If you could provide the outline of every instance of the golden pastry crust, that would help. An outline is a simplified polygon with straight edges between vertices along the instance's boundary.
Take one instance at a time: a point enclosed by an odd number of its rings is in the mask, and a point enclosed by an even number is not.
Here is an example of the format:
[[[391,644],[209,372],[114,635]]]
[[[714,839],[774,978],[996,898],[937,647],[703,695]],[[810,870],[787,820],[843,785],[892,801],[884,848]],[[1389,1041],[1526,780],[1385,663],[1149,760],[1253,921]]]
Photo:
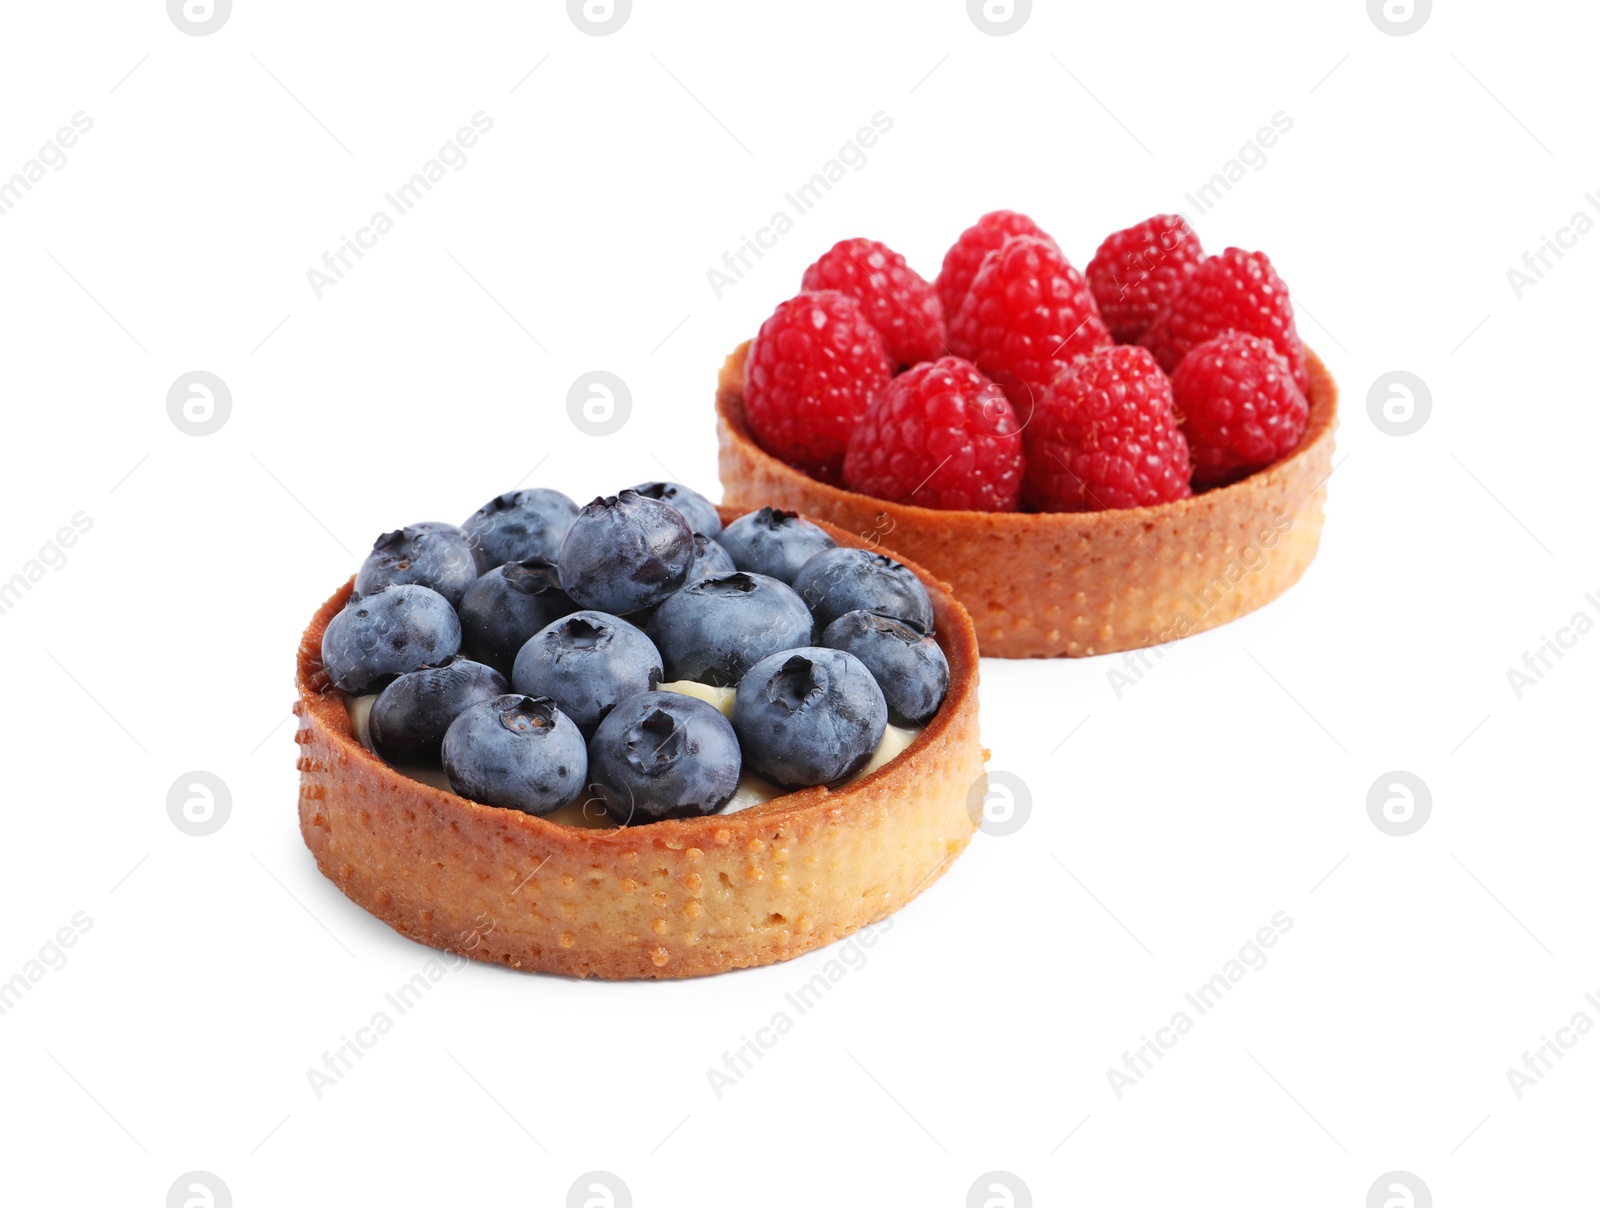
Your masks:
[[[322,606],[303,635],[297,661],[300,826],[323,873],[355,902],[412,940],[514,968],[602,978],[684,978],[786,960],[837,940],[898,910],[941,874],[965,848],[979,819],[968,802],[983,796],[984,759],[978,727],[978,652],[971,620],[947,589],[922,568],[907,562],[929,587],[939,640],[950,664],[952,685],[941,711],[903,754],[879,771],[835,790],[808,788],[729,815],[666,821],[630,828],[585,829],[475,803],[403,776],[362,747],[353,734],[343,695],[328,683],[320,653],[323,631],[351,594],[352,579]],[[827,525],[840,544],[864,544]]]
[[[716,412],[724,504],[742,511],[767,504],[797,511],[891,546],[946,581],[973,618],[983,655],[1008,658],[1098,655],[1158,644],[1226,623],[1271,601],[1297,581],[1317,553],[1337,422],[1338,388],[1320,359],[1308,350],[1310,418],[1298,449],[1270,467],[1239,482],[1184,500],[1154,507],[1083,513],[994,513],[937,510],[887,502],[819,482],[762,451],[750,436],[742,404],[747,341],[728,357],[719,375]]]

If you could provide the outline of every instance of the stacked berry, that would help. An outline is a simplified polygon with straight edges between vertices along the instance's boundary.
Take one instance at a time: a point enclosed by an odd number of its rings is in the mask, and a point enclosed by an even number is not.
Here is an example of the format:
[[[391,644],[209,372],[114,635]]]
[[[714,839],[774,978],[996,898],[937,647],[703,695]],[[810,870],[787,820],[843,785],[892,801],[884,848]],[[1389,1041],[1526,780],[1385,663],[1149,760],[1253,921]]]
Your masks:
[[[353,697],[371,696],[365,736],[376,754],[399,767],[441,767],[455,792],[480,803],[544,815],[584,800],[625,825],[710,814],[728,807],[747,772],[784,788],[839,783],[861,772],[879,751],[888,725],[924,725],[941,707],[950,680],[927,589],[907,568],[880,554],[841,548],[821,528],[792,514],[763,508],[724,527],[707,499],[676,483],[647,483],[580,508],[559,491],[521,491],[499,496],[459,526],[428,522],[382,535],[361,567],[350,600],[323,633],[322,663],[332,685]]]
[[[1309,377],[1288,291],[1264,254],[1232,248],[1209,258],[1182,216],[1161,214],[1107,237],[1081,275],[1050,236],[1025,214],[1000,210],[982,216],[946,253],[940,273],[930,284],[884,243],[863,239],[842,240],[804,272],[799,295],[780,304],[750,344],[743,401],[751,435],[765,451],[819,480],[889,501],[950,511],[1089,511],[1169,503],[1261,470],[1296,449],[1307,427]]]

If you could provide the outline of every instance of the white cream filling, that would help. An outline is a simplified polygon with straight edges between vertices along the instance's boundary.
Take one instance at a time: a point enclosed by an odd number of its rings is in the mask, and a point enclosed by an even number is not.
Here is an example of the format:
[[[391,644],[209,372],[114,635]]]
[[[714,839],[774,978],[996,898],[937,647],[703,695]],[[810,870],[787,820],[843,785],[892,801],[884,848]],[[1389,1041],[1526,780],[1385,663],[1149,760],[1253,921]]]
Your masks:
[[[673,692],[698,698],[712,704],[727,717],[731,718],[736,692],[734,688],[713,686],[690,680],[681,680],[658,684],[658,690]]]
[[[889,723],[874,757],[851,780],[857,780],[878,770],[903,753],[922,731],[922,727],[901,727]],[[732,813],[769,801],[783,794],[778,787],[747,770],[742,774],[734,795],[718,814]],[[593,798],[572,803],[544,817],[551,821],[586,828],[608,828],[616,825]],[[730,717],[736,693],[733,688],[721,688],[690,681],[676,681],[659,685],[659,690],[675,692],[705,700]],[[361,745],[372,751],[369,720],[376,694],[353,696],[347,694],[345,700],[353,731]],[[410,778],[448,792],[455,792],[442,768],[394,766],[394,770]]]
[[[354,734],[361,745],[370,751],[373,751],[370,735],[369,723],[371,710],[376,699],[376,694],[372,694],[353,696],[346,693],[345,701]]]

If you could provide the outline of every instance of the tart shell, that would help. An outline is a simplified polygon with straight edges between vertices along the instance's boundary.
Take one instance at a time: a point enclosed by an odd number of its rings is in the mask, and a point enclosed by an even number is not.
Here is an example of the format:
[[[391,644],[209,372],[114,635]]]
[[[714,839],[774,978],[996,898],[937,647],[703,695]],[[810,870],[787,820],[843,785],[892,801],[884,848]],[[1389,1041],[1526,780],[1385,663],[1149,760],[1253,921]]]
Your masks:
[[[726,505],[741,510],[768,505],[800,512],[857,533],[867,542],[881,539],[945,580],[973,618],[983,655],[1010,658],[1096,655],[1161,644],[1226,623],[1275,599],[1298,581],[1318,550],[1337,419],[1338,388],[1321,360],[1307,349],[1310,415],[1300,446],[1278,462],[1238,482],[1160,506],[1081,513],[995,513],[937,510],[885,501],[816,481],[763,451],[750,436],[742,399],[748,340],[728,357],[720,373],[716,403],[720,474]]]
[[[949,591],[926,571],[908,562],[928,588],[952,678],[945,705],[905,752],[876,772],[835,789],[809,787],[732,814],[664,821],[628,828],[588,829],[473,802],[399,774],[359,744],[341,693],[328,682],[320,654],[323,631],[351,595],[353,579],[320,607],[301,639],[297,662],[300,826],[319,867],[349,898],[405,936],[431,946],[523,970],[614,979],[690,977],[790,959],[888,917],[944,872],[965,848],[981,816],[985,758],[978,727],[978,650],[971,620]],[[841,545],[867,544],[825,524]],[[725,522],[740,513],[723,507]]]

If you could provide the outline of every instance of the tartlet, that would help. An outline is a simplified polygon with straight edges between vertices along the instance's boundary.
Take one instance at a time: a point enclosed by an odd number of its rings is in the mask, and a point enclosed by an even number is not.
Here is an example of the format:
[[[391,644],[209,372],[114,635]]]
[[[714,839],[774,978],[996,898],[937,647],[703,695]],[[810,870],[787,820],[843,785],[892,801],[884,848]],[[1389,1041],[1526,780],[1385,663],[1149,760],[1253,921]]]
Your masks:
[[[835,941],[898,910],[938,877],[964,849],[979,821],[985,771],[978,721],[978,648],[971,619],[945,586],[917,564],[901,559],[926,585],[935,611],[937,638],[950,664],[950,687],[942,708],[904,752],[881,769],[840,787],[803,789],[737,812],[623,828],[589,829],[476,803],[405,776],[365,749],[355,737],[343,694],[329,683],[321,661],[322,633],[350,596],[353,579],[322,605],[303,635],[296,660],[301,832],[319,867],[349,898],[402,934],[431,946],[523,970],[616,979],[689,977],[786,960]],[[827,523],[822,524],[841,545],[869,544]],[[720,508],[724,522],[747,509]]]
[[[868,545],[883,541],[943,579],[972,616],[982,655],[1008,658],[1098,655],[1160,644],[1226,623],[1275,599],[1298,580],[1317,553],[1337,422],[1338,387],[1319,358],[1307,349],[1310,415],[1304,435],[1296,449],[1274,464],[1238,482],[1155,507],[1074,513],[944,511],[887,502],[818,481],[765,452],[754,441],[746,424],[743,395],[747,340],[728,357],[719,375],[716,405],[720,472],[726,506],[741,510],[767,505],[793,510],[847,529]]]

